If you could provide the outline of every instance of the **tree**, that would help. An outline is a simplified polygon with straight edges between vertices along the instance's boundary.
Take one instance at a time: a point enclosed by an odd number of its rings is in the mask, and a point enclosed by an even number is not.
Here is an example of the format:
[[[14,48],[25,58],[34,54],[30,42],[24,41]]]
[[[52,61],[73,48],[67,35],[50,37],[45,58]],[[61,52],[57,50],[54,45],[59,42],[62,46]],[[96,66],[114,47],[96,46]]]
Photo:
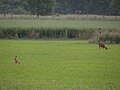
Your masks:
[[[20,5],[22,4],[21,0],[0,0],[0,13],[1,13],[5,14],[10,13],[10,14],[15,13],[15,14],[19,12],[20,14],[20,9],[22,9],[24,8]]]
[[[112,5],[117,15],[118,13],[120,16],[120,0],[112,0]]]
[[[30,11],[31,11],[32,14],[36,14],[38,17],[39,19],[39,15],[50,15],[54,13],[56,2],[55,0],[27,0],[27,7],[29,8],[26,8]]]
[[[71,0],[56,0],[57,5],[56,6],[56,12],[59,13],[66,14],[71,12]]]
[[[0,0],[0,13],[4,14],[5,16],[8,13],[12,15],[13,14],[33,14],[38,16],[39,18],[39,15],[50,15],[54,13],[54,12],[62,14],[76,13],[77,14],[96,14],[113,15],[120,15],[120,0]]]
[[[111,12],[112,9],[110,7],[111,0],[56,0],[57,2],[56,12],[61,13],[73,13],[80,12],[82,14],[108,14],[106,13]]]

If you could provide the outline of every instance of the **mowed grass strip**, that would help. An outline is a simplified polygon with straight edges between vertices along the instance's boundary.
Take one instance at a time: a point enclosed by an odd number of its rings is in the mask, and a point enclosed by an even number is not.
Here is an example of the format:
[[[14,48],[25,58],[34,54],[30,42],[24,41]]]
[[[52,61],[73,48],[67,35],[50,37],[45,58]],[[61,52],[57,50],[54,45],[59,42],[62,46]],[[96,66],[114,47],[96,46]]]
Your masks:
[[[0,28],[49,28],[53,29],[60,28],[68,28],[81,29],[85,29],[96,28],[111,29],[120,29],[120,21],[79,21],[63,20],[30,20],[16,19],[10,20],[12,19],[2,19],[4,20],[0,20]]]
[[[29,40],[28,41],[24,40],[0,40],[0,90],[119,90],[120,88],[120,45],[107,45],[108,49],[109,50],[99,49],[97,44],[88,44],[87,41],[75,41],[71,40],[59,41]],[[19,60],[21,61],[21,64],[15,64],[14,61],[14,56],[17,55]]]

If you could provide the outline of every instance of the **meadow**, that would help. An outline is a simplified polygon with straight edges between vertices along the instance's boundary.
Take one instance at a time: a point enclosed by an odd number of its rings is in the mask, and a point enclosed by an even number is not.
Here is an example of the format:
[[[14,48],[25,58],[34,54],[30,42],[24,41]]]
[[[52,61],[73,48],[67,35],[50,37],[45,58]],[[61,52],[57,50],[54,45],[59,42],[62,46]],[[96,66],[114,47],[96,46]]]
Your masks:
[[[115,45],[111,44],[106,46],[110,49],[106,50],[102,49],[99,49],[97,44],[90,44],[86,41],[72,40],[64,40],[60,41],[56,40],[24,40],[0,40],[0,90],[120,90],[120,45]],[[15,64],[14,61],[14,56],[16,56],[17,54],[19,61],[20,59],[21,64]]]
[[[63,28],[67,28],[72,29],[70,28],[76,29],[80,29],[78,30],[85,29],[91,29],[89,28],[95,29],[93,28],[97,29],[95,28],[111,29],[119,29],[120,27],[120,21],[103,21],[105,20],[101,21],[96,21],[92,20],[94,21],[89,20],[81,21],[82,20],[75,21],[77,20],[70,21],[72,20],[38,20],[26,19],[28,20],[24,19],[26,20],[20,19],[1,19],[0,22],[0,28],[39,28],[54,29]]]
[[[93,20],[91,21],[97,20],[112,21],[120,21],[120,16],[111,16],[107,15],[109,16],[103,15],[97,15],[83,14],[65,14],[67,15],[57,14],[49,16],[40,16],[39,18],[35,15],[29,15],[25,14],[27,15],[22,14],[16,15],[18,14],[9,14],[3,15],[5,14],[0,14],[0,19],[32,19],[36,20],[34,19],[45,20],[77,20],[75,21],[80,20]]]
[[[11,15],[5,17],[0,15],[0,38],[1,36],[0,43],[0,90],[119,90],[120,88],[120,45],[111,44],[107,45],[108,49],[109,50],[99,49],[97,44],[92,44],[88,43],[88,37],[86,41],[79,40],[75,40],[78,34],[78,39],[83,39],[91,34],[98,33],[100,32],[92,32],[100,28],[106,32],[106,30],[110,30],[110,34],[114,34],[117,33],[119,36],[119,32],[114,32],[115,31],[119,31],[120,27],[120,16],[104,16],[88,15],[90,16],[84,15],[75,15],[46,16],[42,16],[38,19],[34,16],[30,16],[24,15],[18,16],[14,14],[12,18]],[[14,64],[14,58],[17,54],[19,60],[20,60],[21,64]],[[36,35],[38,36],[34,38],[28,37],[29,33],[35,32],[32,36]],[[38,38],[40,40],[34,40]],[[68,37],[68,40],[65,39]],[[16,35],[17,33],[17,37],[15,37]],[[60,35],[60,37],[57,36]],[[67,29],[67,34],[66,32]],[[43,33],[43,38],[42,36]]]

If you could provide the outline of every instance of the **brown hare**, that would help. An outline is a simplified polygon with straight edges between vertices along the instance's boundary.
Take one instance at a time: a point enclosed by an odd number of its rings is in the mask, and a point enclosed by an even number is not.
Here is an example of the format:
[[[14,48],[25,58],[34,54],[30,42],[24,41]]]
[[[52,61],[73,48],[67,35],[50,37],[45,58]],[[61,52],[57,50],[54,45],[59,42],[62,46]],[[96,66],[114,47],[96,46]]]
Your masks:
[[[16,64],[20,64],[20,62],[17,58],[17,56],[14,57],[15,63]]]

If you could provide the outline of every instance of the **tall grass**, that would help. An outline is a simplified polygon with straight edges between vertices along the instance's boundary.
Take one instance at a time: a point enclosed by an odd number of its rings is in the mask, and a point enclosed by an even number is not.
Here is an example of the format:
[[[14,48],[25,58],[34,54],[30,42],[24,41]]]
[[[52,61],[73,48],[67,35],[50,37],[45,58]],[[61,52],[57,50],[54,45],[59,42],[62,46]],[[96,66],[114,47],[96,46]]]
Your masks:
[[[32,19],[47,20],[74,20],[72,21],[76,20],[74,21],[79,20],[97,20],[112,21],[120,21],[120,16],[112,16],[98,15],[87,15],[89,14],[83,15],[82,14],[80,15],[75,14],[61,15],[60,14],[49,16],[41,16],[38,18],[37,16],[33,15],[21,15],[23,14],[19,15],[9,14],[3,15],[5,14],[0,14],[0,19]]]
[[[108,45],[106,46],[110,49],[109,50],[99,49],[97,45],[95,44],[88,44],[87,41],[48,41],[28,40],[30,41],[22,40],[0,40],[0,89],[3,90],[56,90],[119,90],[120,88],[120,54],[119,56],[120,50],[120,46],[118,45]],[[21,62],[20,66],[15,64],[13,59],[15,55],[17,55],[19,60],[21,61]]]
[[[21,19],[17,20],[19,19],[15,20],[10,20],[6,19],[8,20],[3,19],[5,20],[0,20],[0,29],[1,27],[4,28],[50,28],[54,29],[59,28],[67,28],[82,29],[87,29],[85,28],[89,29],[92,28],[96,28],[111,29],[120,29],[120,21],[73,21],[65,20],[61,21],[57,20],[23,20]]]

